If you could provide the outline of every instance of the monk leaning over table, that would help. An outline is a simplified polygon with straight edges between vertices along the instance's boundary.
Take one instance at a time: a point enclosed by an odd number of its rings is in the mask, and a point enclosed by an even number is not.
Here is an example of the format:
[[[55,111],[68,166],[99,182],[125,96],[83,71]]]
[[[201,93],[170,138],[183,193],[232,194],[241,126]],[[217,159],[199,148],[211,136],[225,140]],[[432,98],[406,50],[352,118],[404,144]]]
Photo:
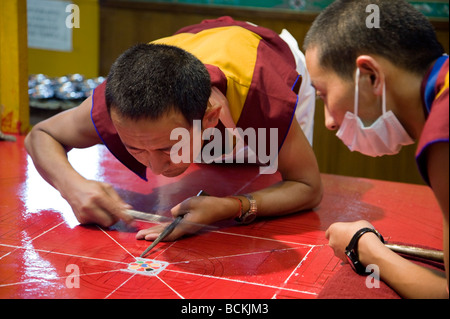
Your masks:
[[[255,139],[246,143],[229,143],[216,158],[208,158],[208,162],[232,161],[243,153],[247,162],[269,165],[261,170],[280,171],[282,182],[249,194],[231,194],[227,197],[206,196],[189,198],[174,207],[171,212],[175,216],[184,215],[183,220],[166,239],[173,240],[198,230],[193,225],[208,224],[227,219],[233,219],[245,225],[260,216],[276,216],[313,208],[321,201],[322,187],[317,163],[311,146],[315,96],[304,63],[304,57],[291,35],[285,29],[280,35],[268,29],[224,17],[184,28],[172,36],[146,44],[138,44],[123,53],[112,66],[106,82],[95,89],[93,95],[76,108],[66,111],[36,125],[26,139],[26,147],[41,175],[58,190],[71,206],[80,223],[95,223],[108,227],[120,219],[131,221],[125,210],[130,208],[110,185],[85,179],[76,172],[67,160],[66,152],[72,148],[82,148],[102,143],[130,170],[145,180],[147,166],[155,174],[173,177],[182,174],[197,157],[192,139],[188,141],[188,161],[173,162],[173,148],[178,148],[180,141],[171,139],[171,133],[177,130],[188,132],[191,137],[196,135],[194,122],[199,124],[200,133],[211,130],[223,137],[231,130],[240,129],[244,132],[255,132]],[[139,231],[136,237],[154,241],[165,225]],[[212,143],[218,142],[215,134],[213,140],[207,143],[202,139],[203,151]],[[270,152],[270,163],[259,155]],[[235,139],[241,141],[245,139],[238,134]]]

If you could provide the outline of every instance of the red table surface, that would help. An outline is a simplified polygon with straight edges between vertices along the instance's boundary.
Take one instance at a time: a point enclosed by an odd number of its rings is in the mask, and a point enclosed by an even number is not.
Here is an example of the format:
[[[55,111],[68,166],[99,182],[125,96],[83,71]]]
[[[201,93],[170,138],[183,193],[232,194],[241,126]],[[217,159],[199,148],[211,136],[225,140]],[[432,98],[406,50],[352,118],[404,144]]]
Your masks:
[[[439,207],[430,189],[424,186],[323,174],[324,199],[318,208],[284,217],[260,219],[248,226],[237,225],[233,222],[224,222],[209,230],[177,241],[160,243],[147,258],[168,262],[168,267],[156,276],[145,276],[121,271],[145,250],[149,242],[135,239],[136,229],[130,229],[120,224],[107,230],[97,226],[81,226],[74,217],[70,207],[55,190],[40,177],[23,146],[23,137],[18,136],[18,142],[0,142],[0,298],[188,298],[192,299],[281,298],[311,299],[316,297],[327,282],[342,266],[327,243],[324,232],[334,222],[367,219],[390,241],[442,249],[442,219]],[[202,189],[212,195],[222,196],[250,192],[280,181],[279,175],[259,175],[258,167],[245,165],[192,165],[183,175],[176,178],[166,178],[148,173],[149,182],[144,182],[126,169],[100,144],[88,149],[70,151],[69,159],[75,168],[86,178],[100,180],[112,184],[122,197],[136,209],[168,216],[171,207]],[[139,228],[151,227],[150,223],[138,222]]]

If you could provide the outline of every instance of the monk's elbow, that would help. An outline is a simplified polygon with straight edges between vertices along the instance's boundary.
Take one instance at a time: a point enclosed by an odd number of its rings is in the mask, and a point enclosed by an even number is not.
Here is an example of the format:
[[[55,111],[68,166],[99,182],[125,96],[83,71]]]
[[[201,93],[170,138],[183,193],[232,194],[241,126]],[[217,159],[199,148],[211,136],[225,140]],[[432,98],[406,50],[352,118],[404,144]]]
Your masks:
[[[309,184],[309,197],[310,199],[308,207],[309,209],[313,209],[319,206],[323,198],[323,192],[324,194],[323,185],[321,179],[319,178],[318,180],[313,183]]]

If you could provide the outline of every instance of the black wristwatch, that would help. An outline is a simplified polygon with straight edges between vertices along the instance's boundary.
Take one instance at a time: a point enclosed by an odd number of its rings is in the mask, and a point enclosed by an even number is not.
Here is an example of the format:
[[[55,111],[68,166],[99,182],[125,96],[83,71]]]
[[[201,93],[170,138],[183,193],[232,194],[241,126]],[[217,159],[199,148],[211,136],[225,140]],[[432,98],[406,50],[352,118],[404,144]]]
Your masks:
[[[358,252],[357,248],[359,240],[361,236],[368,232],[371,232],[377,235],[384,245],[384,239],[380,233],[376,230],[372,228],[363,228],[357,231],[346,248],[345,253],[350,264],[354,271],[360,275],[366,275],[371,272],[366,272],[366,268],[361,263],[359,259]]]

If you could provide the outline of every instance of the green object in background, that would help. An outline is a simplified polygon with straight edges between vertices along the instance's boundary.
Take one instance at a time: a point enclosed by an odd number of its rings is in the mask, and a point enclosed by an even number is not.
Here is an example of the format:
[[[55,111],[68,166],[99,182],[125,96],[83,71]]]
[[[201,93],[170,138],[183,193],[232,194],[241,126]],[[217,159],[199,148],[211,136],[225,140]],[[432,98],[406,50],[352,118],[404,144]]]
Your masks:
[[[333,2],[333,0],[137,0],[139,1],[148,2],[196,4],[210,5],[243,7],[273,9],[308,12],[319,12]],[[426,16],[432,18],[449,18],[449,3],[442,1],[408,1]]]
[[[410,1],[409,2],[426,16],[432,18],[444,18],[448,19],[449,17],[449,3],[447,2],[436,1],[436,2],[411,1]]]

